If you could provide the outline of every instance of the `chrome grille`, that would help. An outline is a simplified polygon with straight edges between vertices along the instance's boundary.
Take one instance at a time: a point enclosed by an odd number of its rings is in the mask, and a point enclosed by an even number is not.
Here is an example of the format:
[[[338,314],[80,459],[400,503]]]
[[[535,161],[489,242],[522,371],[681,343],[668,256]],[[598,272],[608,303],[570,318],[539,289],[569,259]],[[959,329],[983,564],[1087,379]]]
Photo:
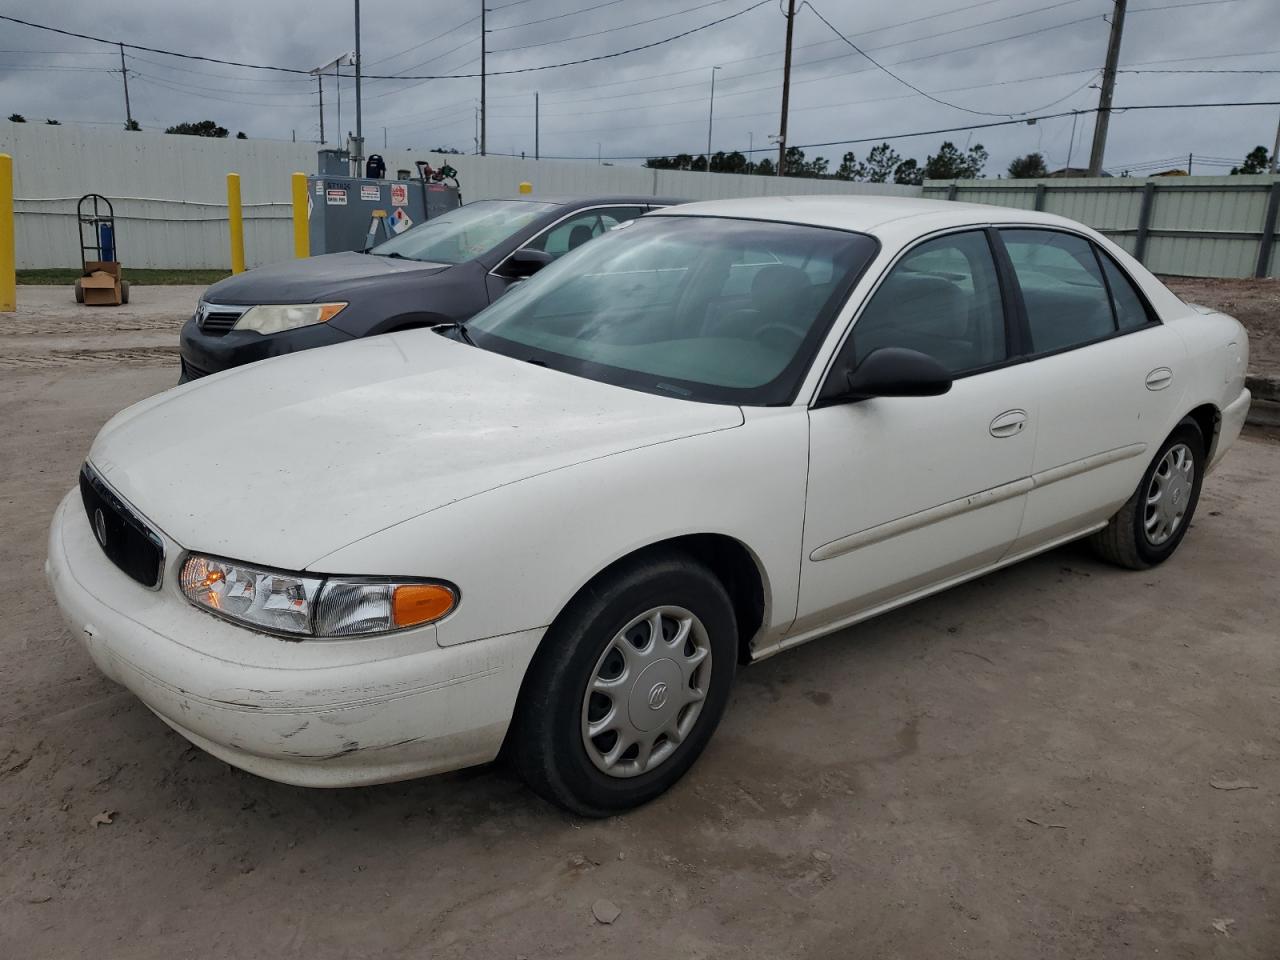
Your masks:
[[[238,306],[209,304],[202,301],[197,307],[196,316],[197,327],[203,332],[213,336],[224,335],[234,328],[236,323],[250,307]]]

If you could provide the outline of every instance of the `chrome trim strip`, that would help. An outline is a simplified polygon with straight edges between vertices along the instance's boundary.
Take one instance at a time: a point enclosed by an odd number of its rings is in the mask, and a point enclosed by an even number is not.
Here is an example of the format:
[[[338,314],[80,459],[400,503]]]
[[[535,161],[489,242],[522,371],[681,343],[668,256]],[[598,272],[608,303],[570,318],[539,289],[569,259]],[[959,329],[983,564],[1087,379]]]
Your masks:
[[[810,555],[811,560],[820,561],[834,558],[885,540],[958,515],[1002,502],[1027,493],[1034,485],[1031,477],[1026,477],[868,528],[818,547]]]
[[[835,558],[862,548],[962,514],[993,505],[1107,465],[1140,456],[1148,448],[1146,443],[1135,443],[1073,461],[991,488],[868,528],[817,547],[811,553],[809,559],[816,562]]]

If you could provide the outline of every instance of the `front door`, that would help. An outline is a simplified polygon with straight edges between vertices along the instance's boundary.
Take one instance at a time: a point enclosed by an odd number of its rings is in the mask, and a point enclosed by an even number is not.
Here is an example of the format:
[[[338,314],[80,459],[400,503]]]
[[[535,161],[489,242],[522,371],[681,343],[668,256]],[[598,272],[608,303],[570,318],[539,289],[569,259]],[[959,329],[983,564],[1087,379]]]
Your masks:
[[[810,457],[798,616],[789,640],[848,621],[999,560],[1017,537],[1034,453],[1037,416],[1035,373],[1015,359],[1006,325],[1006,305],[987,232],[970,230],[938,236],[913,247],[895,264],[856,321],[835,369],[884,346],[906,347],[932,355],[957,377],[949,393],[936,398],[874,398],[810,410]]]

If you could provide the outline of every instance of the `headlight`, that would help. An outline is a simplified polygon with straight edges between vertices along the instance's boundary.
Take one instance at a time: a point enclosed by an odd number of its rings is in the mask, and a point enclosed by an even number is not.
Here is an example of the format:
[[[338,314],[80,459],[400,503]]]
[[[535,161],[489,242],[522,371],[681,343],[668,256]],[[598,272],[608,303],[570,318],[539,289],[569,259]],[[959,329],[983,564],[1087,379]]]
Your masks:
[[[343,310],[348,305],[345,301],[332,303],[287,305],[260,305],[249,308],[235,323],[233,330],[252,330],[262,334],[270,334],[305,326],[326,322]]]
[[[449,584],[434,581],[332,576],[310,576],[193,554],[184,563],[179,578],[182,591],[193,604],[220,617],[266,632],[298,637],[329,638],[362,637],[433,623],[450,613],[458,603],[458,591]]]

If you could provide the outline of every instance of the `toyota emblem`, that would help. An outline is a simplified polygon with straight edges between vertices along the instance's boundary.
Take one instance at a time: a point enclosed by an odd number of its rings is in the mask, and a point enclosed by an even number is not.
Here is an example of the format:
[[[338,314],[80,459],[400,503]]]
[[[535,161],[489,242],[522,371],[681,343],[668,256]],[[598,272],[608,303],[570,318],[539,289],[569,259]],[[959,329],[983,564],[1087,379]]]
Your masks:
[[[656,711],[661,709],[667,701],[668,685],[664,682],[658,682],[652,687],[648,696],[648,704],[651,709]]]
[[[107,538],[105,517],[101,508],[96,508],[94,515],[94,529],[96,537],[102,547],[106,548]]]

